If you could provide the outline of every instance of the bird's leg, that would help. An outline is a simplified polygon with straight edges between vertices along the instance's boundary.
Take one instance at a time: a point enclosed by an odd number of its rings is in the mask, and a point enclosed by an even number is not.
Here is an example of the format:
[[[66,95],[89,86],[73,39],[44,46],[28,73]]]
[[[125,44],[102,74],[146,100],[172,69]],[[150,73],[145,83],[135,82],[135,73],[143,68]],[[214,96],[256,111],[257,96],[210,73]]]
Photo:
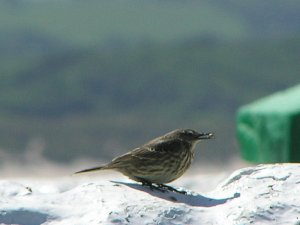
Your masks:
[[[170,186],[162,184],[157,184],[159,188],[170,191],[186,195],[188,193],[185,191],[180,191]]]
[[[153,185],[152,183],[144,179],[140,178],[137,179],[142,183],[143,186],[148,186],[152,192],[155,188],[155,190],[158,190],[162,192],[165,192],[165,189],[162,189],[161,187]]]
[[[183,194],[187,194],[187,192],[185,191],[180,191],[170,186],[163,184],[157,184],[156,182],[154,186],[153,183],[150,182],[142,178],[137,178],[137,180],[139,180],[142,184],[143,186],[147,186],[152,190],[150,191],[157,190],[158,190],[162,192],[169,191],[178,193]]]

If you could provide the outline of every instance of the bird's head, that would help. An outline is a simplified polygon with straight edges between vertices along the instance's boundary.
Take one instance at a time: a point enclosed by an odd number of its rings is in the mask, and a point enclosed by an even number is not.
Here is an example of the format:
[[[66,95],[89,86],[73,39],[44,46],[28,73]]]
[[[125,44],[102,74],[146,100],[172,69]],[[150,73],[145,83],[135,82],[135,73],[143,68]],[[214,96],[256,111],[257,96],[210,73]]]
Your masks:
[[[209,139],[214,138],[214,134],[212,133],[201,133],[191,129],[178,129],[171,132],[166,135],[169,138],[177,138],[182,139],[186,141],[193,142],[197,142],[204,139]]]

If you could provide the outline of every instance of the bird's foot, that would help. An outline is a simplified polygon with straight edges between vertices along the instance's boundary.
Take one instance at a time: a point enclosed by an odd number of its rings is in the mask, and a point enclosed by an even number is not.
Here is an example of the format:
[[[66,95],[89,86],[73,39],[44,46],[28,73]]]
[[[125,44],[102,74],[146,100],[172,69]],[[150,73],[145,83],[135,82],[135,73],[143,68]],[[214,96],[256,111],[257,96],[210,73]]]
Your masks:
[[[154,185],[150,182],[144,181],[142,181],[142,185],[144,186],[148,186],[149,187],[151,191],[156,190],[160,191],[164,193],[166,190],[161,188],[161,187]]]
[[[188,193],[185,191],[181,191],[174,188],[170,186],[162,184],[157,184],[159,188],[162,188],[160,189],[165,190],[173,192],[182,194],[186,195]]]
[[[146,180],[139,178],[139,180],[142,184],[143,186],[147,186],[149,187],[151,191],[156,190],[160,191],[164,193],[164,192],[169,191],[177,193],[186,195],[188,193],[185,191],[181,191],[174,188],[170,186],[164,184],[160,184],[152,183]]]

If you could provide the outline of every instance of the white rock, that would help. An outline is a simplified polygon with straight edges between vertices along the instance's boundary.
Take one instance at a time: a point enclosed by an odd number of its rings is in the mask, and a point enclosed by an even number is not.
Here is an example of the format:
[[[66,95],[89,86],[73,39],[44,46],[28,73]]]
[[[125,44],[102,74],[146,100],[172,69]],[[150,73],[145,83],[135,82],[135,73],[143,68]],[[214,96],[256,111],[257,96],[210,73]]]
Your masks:
[[[89,180],[75,177],[43,180],[30,179],[4,180],[0,181],[0,224],[44,225],[64,224],[68,225],[97,224],[195,224],[223,224],[235,225],[250,224],[289,224],[300,225],[300,164],[278,164],[274,165],[263,165],[255,167],[242,169],[237,171],[215,189],[206,193],[195,193],[188,190],[188,195],[168,192],[163,193],[156,190],[151,191],[148,187],[144,187],[139,184],[123,178],[120,182],[99,179]]]

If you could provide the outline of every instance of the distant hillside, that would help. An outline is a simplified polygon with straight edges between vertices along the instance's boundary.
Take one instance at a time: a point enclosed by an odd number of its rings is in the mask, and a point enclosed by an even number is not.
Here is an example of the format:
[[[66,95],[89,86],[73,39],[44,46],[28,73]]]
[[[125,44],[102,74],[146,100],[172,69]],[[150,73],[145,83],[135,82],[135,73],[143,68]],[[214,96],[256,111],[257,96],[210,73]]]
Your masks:
[[[45,150],[45,155],[56,160],[64,161],[83,156],[109,158],[154,137],[179,127],[190,127],[199,130],[216,132],[216,138],[202,154],[203,159],[224,160],[238,151],[235,142],[235,112],[240,105],[299,83],[300,33],[300,2],[293,0],[254,0],[250,1],[230,0],[177,1],[173,0],[134,0],[130,1],[116,0],[63,0],[59,1],[1,0],[0,6],[0,150],[5,149],[21,158],[24,150],[29,149],[36,143]]]
[[[114,0],[90,0],[82,1],[74,0],[50,1],[2,0],[0,4],[0,25],[1,35],[8,33],[12,38],[21,32],[30,33],[39,33],[59,40],[66,43],[75,45],[92,46],[96,44],[103,43],[114,45],[118,41],[132,42],[150,40],[168,42],[181,40],[185,38],[198,37],[212,37],[220,39],[237,39],[261,37],[287,37],[300,32],[300,2],[293,0],[282,1],[278,0],[250,1],[229,0],[176,1],[160,1],[134,0],[130,1]]]
[[[29,141],[37,138],[45,141],[46,155],[57,160],[68,160],[82,155],[109,158],[154,137],[179,127],[190,127],[199,130],[216,132],[217,139],[208,145],[210,150],[203,153],[201,157],[215,159],[216,152],[227,158],[237,151],[235,143],[234,118],[236,110],[240,105],[299,83],[300,38],[273,41],[223,42],[202,39],[165,45],[146,42],[135,46],[124,46],[118,49],[92,48],[73,49],[69,47],[57,48],[49,48],[46,53],[33,48],[19,54],[0,55],[0,106],[0,147],[15,153],[28,147]]]

